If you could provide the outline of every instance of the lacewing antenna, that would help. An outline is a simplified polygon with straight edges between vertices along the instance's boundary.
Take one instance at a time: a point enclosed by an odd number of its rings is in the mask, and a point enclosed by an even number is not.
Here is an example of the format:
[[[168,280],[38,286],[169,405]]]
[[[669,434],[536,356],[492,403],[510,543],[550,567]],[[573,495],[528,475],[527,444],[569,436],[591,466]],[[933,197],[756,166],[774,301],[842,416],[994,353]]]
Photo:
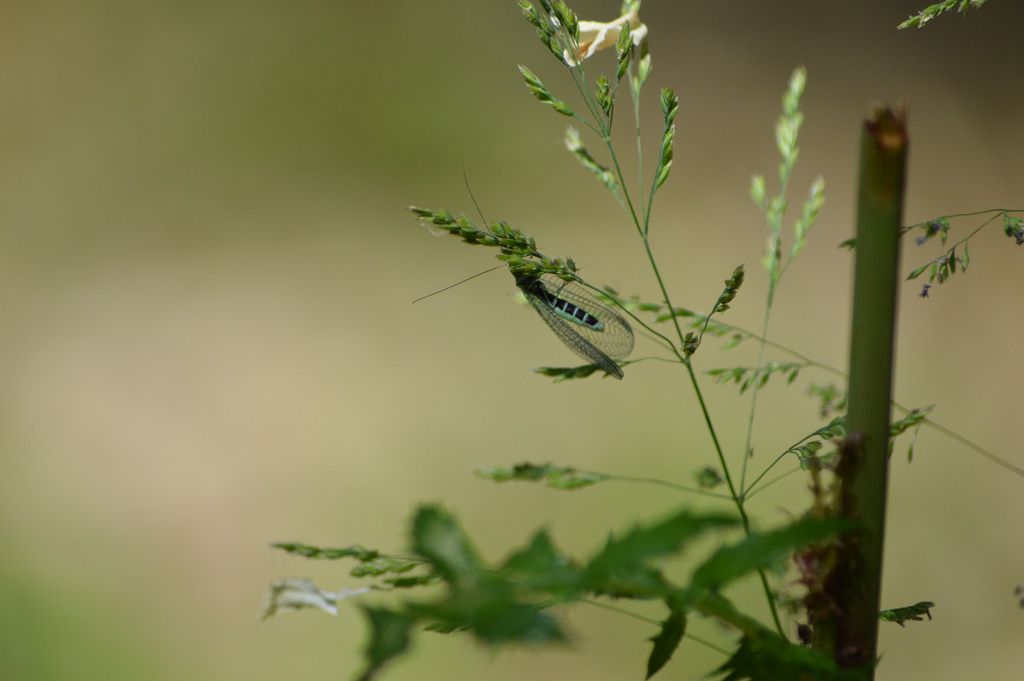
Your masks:
[[[473,279],[505,266],[500,264],[478,273],[428,294],[411,301],[411,305],[430,297],[448,290]]]
[[[471,188],[467,172],[465,165],[463,165],[463,177],[465,186],[470,197],[486,229],[488,222],[483,213],[479,205]]]
[[[445,287],[413,300],[411,304],[414,304],[437,294],[441,293],[466,282],[502,267],[502,265],[498,265],[478,273]],[[465,186],[470,197],[481,219],[486,227],[487,221],[479,205],[471,188],[465,165],[463,165],[463,177]]]

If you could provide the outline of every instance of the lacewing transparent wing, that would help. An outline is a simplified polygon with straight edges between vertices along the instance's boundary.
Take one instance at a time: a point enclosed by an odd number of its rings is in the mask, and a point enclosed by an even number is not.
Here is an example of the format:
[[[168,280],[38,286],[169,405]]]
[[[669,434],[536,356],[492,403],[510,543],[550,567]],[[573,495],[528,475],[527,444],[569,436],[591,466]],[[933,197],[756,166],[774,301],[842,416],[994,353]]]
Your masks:
[[[565,282],[553,275],[547,274],[538,277],[519,275],[515,282],[532,306],[561,341],[575,353],[590,363],[598,365],[607,373],[619,379],[623,378],[623,372],[614,359],[627,356],[633,350],[634,336],[631,328],[625,319],[595,298],[582,287],[572,282]]]

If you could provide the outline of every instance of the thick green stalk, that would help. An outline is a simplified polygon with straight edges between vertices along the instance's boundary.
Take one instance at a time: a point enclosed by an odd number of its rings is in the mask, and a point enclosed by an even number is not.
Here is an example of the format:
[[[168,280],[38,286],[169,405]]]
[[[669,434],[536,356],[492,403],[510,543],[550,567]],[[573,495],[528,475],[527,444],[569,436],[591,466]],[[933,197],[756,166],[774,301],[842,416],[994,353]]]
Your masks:
[[[908,142],[904,111],[878,109],[866,122],[862,134],[857,213],[857,235],[848,399],[847,436],[836,473],[839,478],[838,514],[857,523],[857,528],[839,543],[836,566],[827,576],[825,587],[831,607],[815,621],[814,646],[830,654],[843,667],[865,669],[865,679],[872,679],[876,660],[888,474],[888,454],[900,235]]]

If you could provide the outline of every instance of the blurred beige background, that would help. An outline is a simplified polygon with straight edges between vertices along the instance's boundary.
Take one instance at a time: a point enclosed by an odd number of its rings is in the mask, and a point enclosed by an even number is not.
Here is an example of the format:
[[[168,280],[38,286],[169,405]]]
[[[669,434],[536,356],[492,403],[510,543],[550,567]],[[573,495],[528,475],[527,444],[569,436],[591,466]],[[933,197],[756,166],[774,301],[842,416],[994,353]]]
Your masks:
[[[278,576],[309,575],[329,589],[354,585],[343,566],[307,563],[271,552],[267,543],[280,539],[404,549],[406,521],[415,502],[435,499],[455,510],[491,559],[547,522],[561,543],[581,553],[597,547],[607,530],[693,502],[666,492],[609,485],[573,494],[475,481],[473,466],[530,459],[687,482],[712,454],[684,376],[649,362],[629,369],[626,380],[553,385],[528,369],[573,361],[530,310],[514,305],[510,277],[498,272],[412,307],[409,300],[490,266],[489,253],[430,236],[403,211],[411,203],[468,211],[463,165],[485,210],[534,234],[549,252],[574,256],[591,279],[654,298],[638,241],[609,198],[560,147],[564,120],[531,101],[514,67],[525,62],[568,98],[569,85],[508,2],[43,2],[5,1],[0,22],[0,626],[0,678],[10,680],[345,679],[355,669],[364,628],[350,607],[336,619],[311,611],[256,624],[265,586]],[[677,303],[706,309],[736,263],[746,262],[750,276],[728,319],[754,329],[763,302],[763,228],[746,194],[751,172],[775,173],[772,128],[791,68],[807,66],[806,120],[792,196],[797,200],[817,172],[828,180],[828,202],[808,248],[781,286],[771,337],[836,366],[845,364],[851,259],[835,245],[851,234],[857,126],[872,101],[908,101],[913,139],[907,222],[989,207],[1024,207],[1024,96],[1020,37],[1024,4],[997,0],[966,18],[941,18],[925,30],[897,33],[894,25],[926,1],[646,3],[655,67],[645,104],[648,133],[657,134],[656,87],[670,82],[682,99],[674,173],[656,205],[653,239]],[[1024,578],[1020,523],[1024,482],[930,430],[922,430],[911,465],[901,444],[894,459],[885,604],[935,600],[934,622],[883,626],[881,679],[1010,679],[1019,674],[1024,617],[1011,592]],[[910,405],[937,404],[937,420],[1024,466],[1020,434],[1021,251],[993,228],[972,241],[973,270],[922,301],[908,284],[901,308],[897,392]],[[640,679],[651,627],[601,611],[577,609],[566,615],[577,638],[570,650],[488,652],[463,637],[420,636],[415,653],[391,668],[388,679]],[[789,391],[773,385],[763,393],[756,462],[817,426],[803,380]],[[742,445],[746,398],[707,382],[711,406],[733,459]],[[808,501],[796,476],[752,504],[764,525],[779,524]],[[722,658],[686,642],[664,678],[700,678]],[[752,363],[753,347],[726,354],[709,344],[699,359],[704,368]],[[618,0],[575,2],[583,17],[612,18]],[[937,254],[907,245],[907,268]],[[698,622],[692,631],[722,641],[728,633]],[[740,588],[736,595],[760,609],[755,589]]]

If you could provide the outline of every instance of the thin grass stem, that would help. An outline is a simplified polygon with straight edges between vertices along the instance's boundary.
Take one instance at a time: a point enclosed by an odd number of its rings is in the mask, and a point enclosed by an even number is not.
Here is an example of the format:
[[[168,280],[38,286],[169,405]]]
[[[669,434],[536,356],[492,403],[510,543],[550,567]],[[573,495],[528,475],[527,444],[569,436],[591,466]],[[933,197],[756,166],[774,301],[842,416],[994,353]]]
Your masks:
[[[609,480],[666,487],[667,488],[696,495],[731,501],[732,497],[728,495],[702,489],[674,483],[656,478],[627,476],[623,475],[610,475],[597,473]]]
[[[620,614],[659,627],[663,626],[661,622],[657,620],[628,610],[623,608],[591,599],[581,599],[579,602]],[[726,656],[730,656],[733,653],[703,638],[686,632],[683,637]]]

